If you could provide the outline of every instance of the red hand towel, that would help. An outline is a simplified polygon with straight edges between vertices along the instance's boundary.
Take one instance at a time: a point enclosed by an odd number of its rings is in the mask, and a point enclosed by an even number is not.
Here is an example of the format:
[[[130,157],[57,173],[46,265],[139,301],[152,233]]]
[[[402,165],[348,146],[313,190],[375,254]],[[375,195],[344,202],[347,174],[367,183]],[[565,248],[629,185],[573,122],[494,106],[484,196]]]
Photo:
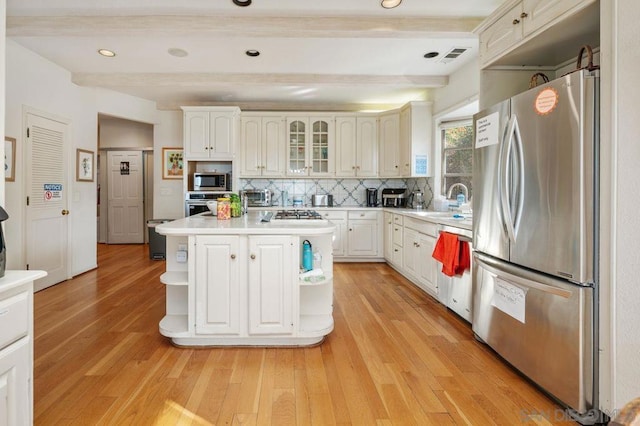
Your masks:
[[[470,267],[470,256],[468,244],[459,240],[457,235],[446,232],[442,232],[437,241],[433,252],[431,256],[443,264],[442,271],[445,275],[450,276],[461,274]]]

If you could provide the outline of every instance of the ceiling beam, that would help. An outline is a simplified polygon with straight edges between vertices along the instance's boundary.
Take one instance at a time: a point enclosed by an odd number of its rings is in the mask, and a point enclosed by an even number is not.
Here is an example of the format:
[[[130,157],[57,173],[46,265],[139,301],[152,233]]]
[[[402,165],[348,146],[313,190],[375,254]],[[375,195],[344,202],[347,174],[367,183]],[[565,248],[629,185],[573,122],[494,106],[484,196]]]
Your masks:
[[[125,87],[145,86],[166,87],[172,86],[185,87],[193,86],[248,85],[304,85],[308,86],[319,85],[340,85],[351,86],[355,85],[398,86],[429,88],[445,87],[448,83],[449,76],[406,75],[385,76],[379,75],[283,74],[260,74],[202,73],[72,73],[72,82],[81,86],[87,86],[108,87],[112,86]]]
[[[285,101],[245,101],[223,102],[211,101],[201,102],[189,100],[190,101],[159,101],[155,103],[158,110],[171,111],[180,110],[180,106],[238,106],[243,112],[254,111],[306,111],[329,112],[380,112],[392,110],[402,107],[404,103],[353,103],[325,102],[311,101],[307,102]]]
[[[469,37],[477,26],[482,22],[482,18],[436,17],[395,18],[391,17],[348,17],[326,16],[289,17],[263,16],[221,16],[7,16],[6,21],[6,33],[8,37],[46,36],[73,37],[95,36],[146,37],[153,35],[171,36],[264,37],[297,38],[303,37],[324,38],[375,38],[379,37],[394,38],[435,38]]]

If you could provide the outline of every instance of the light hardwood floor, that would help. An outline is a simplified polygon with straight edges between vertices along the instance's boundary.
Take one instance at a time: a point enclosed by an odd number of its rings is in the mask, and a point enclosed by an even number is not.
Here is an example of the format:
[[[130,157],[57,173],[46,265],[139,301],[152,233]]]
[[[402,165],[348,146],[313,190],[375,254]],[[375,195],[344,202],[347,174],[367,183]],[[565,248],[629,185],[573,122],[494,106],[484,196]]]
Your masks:
[[[384,264],[335,264],[335,329],[321,345],[310,348],[223,348],[189,349],[174,347],[158,333],[158,324],[164,313],[164,287],[158,280],[165,267],[164,261],[149,261],[145,245],[98,245],[98,269],[35,294],[35,425],[87,425],[100,424],[161,425],[187,424],[328,425],[334,424],[387,425],[418,425],[559,424],[560,408],[495,356],[489,348],[475,341],[469,325]]]

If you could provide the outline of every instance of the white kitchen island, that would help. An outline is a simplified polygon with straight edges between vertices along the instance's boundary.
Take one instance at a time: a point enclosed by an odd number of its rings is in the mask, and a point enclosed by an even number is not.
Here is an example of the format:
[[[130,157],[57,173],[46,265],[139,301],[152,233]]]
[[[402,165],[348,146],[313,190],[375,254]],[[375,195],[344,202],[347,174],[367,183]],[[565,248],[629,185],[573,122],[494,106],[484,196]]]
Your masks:
[[[251,211],[246,215],[228,220],[219,220],[207,213],[157,225],[155,231],[166,236],[166,272],[159,278],[166,286],[166,314],[159,324],[160,333],[179,346],[306,346],[320,343],[333,329],[333,272],[332,239],[335,227],[331,222],[324,220],[274,220],[261,223],[262,211]],[[304,240],[309,240],[314,252],[318,252],[322,258],[315,266],[323,272],[320,276],[300,280],[301,249]]]

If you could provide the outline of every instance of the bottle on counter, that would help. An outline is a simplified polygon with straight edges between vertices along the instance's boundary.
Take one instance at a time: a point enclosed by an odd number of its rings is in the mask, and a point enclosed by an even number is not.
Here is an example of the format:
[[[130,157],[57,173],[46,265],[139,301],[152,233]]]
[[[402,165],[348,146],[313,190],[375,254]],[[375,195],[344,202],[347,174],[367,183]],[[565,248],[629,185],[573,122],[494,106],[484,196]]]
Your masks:
[[[227,220],[231,218],[231,213],[230,198],[217,198],[217,220]]]

